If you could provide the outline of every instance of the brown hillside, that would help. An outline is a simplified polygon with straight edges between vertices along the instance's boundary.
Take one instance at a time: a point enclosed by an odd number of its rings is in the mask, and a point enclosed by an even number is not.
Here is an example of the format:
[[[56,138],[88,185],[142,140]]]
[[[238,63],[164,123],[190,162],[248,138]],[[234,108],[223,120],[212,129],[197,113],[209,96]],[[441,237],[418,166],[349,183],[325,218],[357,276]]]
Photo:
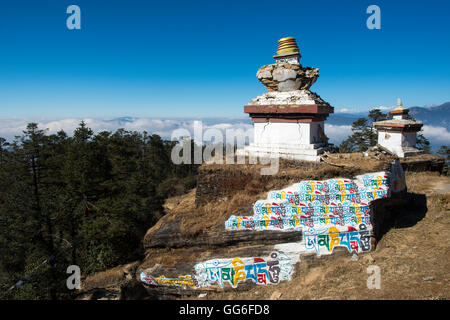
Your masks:
[[[337,250],[332,255],[319,258],[314,255],[301,256],[301,261],[297,263],[292,281],[281,283],[275,286],[241,286],[237,289],[226,289],[210,288],[202,291],[187,289],[163,287],[142,290],[144,286],[137,281],[142,270],[151,270],[151,274],[163,274],[167,277],[175,277],[181,274],[190,274],[195,263],[214,258],[224,258],[232,256],[262,256],[268,254],[275,244],[298,241],[302,236],[300,231],[244,232],[224,232],[224,223],[230,215],[252,215],[252,205],[256,200],[265,198],[269,190],[278,189],[299,181],[311,179],[315,180],[342,177],[352,177],[359,174],[384,170],[392,157],[382,154],[368,157],[361,154],[328,155],[324,163],[281,161],[278,174],[270,176],[260,176],[258,165],[201,165],[198,177],[198,187],[187,194],[167,199],[165,205],[166,215],[153,227],[149,229],[143,241],[147,256],[133,268],[135,280],[128,280],[130,272],[122,272],[123,268],[115,268],[86,279],[88,289],[79,297],[96,299],[102,296],[107,299],[122,297],[136,299],[188,298],[196,299],[201,292],[207,292],[205,299],[342,299],[449,299],[449,220],[450,178],[441,176],[436,172],[406,172],[408,193],[401,207],[391,207],[390,215],[394,217],[383,231],[381,239],[373,251],[353,258],[347,251]],[[381,290],[368,290],[366,284],[368,275],[365,270],[370,264],[381,267],[382,284]],[[432,169],[436,158],[424,159],[409,159],[409,169]]]

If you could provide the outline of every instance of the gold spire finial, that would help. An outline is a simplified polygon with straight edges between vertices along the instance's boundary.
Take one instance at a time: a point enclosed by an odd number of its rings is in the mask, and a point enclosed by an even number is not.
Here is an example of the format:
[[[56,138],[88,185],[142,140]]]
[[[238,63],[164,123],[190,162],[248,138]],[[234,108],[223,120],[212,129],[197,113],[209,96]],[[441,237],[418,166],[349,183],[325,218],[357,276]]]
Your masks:
[[[299,53],[299,50],[296,41],[294,37],[286,37],[279,40],[278,41],[278,49],[276,53],[277,55],[281,55],[294,54]]]
[[[397,110],[402,110],[404,109],[402,103],[402,102],[400,98],[398,98],[397,101],[397,108],[394,109]]]

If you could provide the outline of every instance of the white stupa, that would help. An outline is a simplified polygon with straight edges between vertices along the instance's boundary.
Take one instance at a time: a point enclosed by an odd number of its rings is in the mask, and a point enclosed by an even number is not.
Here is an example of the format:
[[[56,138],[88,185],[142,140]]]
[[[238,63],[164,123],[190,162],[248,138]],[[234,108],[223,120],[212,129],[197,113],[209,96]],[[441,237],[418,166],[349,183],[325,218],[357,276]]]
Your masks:
[[[274,57],[276,63],[262,66],[257,73],[257,77],[269,91],[251,100],[244,108],[244,112],[248,113],[254,124],[254,142],[243,149],[238,150],[238,154],[244,154],[249,156],[268,157],[275,157],[311,161],[320,161],[321,154],[329,149],[328,139],[324,131],[324,122],[330,113],[334,113],[334,108],[309,89],[319,76],[318,69],[310,67],[302,67],[299,61],[301,57],[296,41],[293,37],[288,37],[279,40],[277,53]]]
[[[391,111],[392,119],[373,123],[378,133],[378,144],[391,152],[401,158],[419,154],[424,152],[415,148],[416,142],[416,134],[421,128],[423,124],[413,120],[408,119],[408,115],[409,109],[403,107],[400,97],[397,102],[397,108]]]

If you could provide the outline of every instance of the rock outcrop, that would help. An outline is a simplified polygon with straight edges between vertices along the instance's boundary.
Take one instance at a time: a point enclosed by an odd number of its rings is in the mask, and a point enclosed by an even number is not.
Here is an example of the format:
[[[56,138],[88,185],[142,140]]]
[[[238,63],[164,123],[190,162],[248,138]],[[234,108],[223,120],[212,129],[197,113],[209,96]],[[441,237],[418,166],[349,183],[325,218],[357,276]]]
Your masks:
[[[327,167],[329,171],[319,178],[340,176],[336,170],[343,172],[350,169],[334,168],[325,164],[303,164],[304,170],[292,170],[286,161],[280,168],[280,173],[261,183],[256,173],[251,170],[241,171],[244,181],[231,187],[223,166],[203,165],[200,171],[196,197],[192,194],[180,198],[177,204],[171,204],[171,212],[159,221],[145,236],[144,245],[147,251],[146,260],[138,267],[137,274],[150,294],[166,298],[197,294],[202,292],[228,290],[246,290],[257,285],[275,285],[282,281],[290,281],[303,254],[330,254],[337,249],[342,255],[342,248],[350,255],[355,252],[362,253],[370,251],[374,246],[377,238],[384,232],[385,222],[389,220],[389,211],[405,205],[402,194],[405,186],[399,180],[398,174],[399,162],[395,168],[384,162],[374,162],[371,167],[379,169],[382,167],[389,170],[370,175],[366,178],[362,176],[353,181],[348,180],[348,189],[342,179],[342,186],[336,181],[339,186],[339,195],[343,210],[351,210],[336,218],[307,216],[304,226],[294,224],[294,228],[281,228],[278,223],[264,222],[264,228],[259,231],[254,228],[247,228],[237,222],[238,215],[244,217],[255,212],[253,205],[268,184],[272,189],[277,183],[288,185],[286,178],[287,173],[297,172],[298,176],[309,174],[314,177],[321,170],[308,170],[308,166]],[[342,192],[348,191],[351,196],[358,187],[357,196],[366,197],[370,192],[371,202],[358,207],[358,212],[353,211],[343,202],[356,203],[358,197],[347,198]],[[311,222],[325,225],[315,231],[316,242],[312,243],[305,242],[305,237],[311,240]],[[281,189],[268,194],[270,202],[275,205],[277,194],[283,194]],[[254,194],[239,198],[239,194],[245,191],[251,185]],[[301,201],[310,202],[310,209],[314,204],[305,192]],[[236,171],[237,167],[233,165],[233,173],[230,177],[240,176]],[[357,175],[362,168],[354,167],[352,172]],[[210,184],[214,185],[214,192],[206,192]],[[314,200],[325,200],[326,193]],[[318,247],[328,249],[317,253]],[[394,185],[397,192],[391,192]],[[322,235],[322,229],[328,231]]]
[[[167,213],[155,226],[150,229],[144,239],[146,255],[142,261],[122,266],[94,275],[83,281],[83,290],[78,299],[170,299],[190,296],[221,295],[223,291],[242,291],[265,285],[290,286],[289,282],[311,277],[308,273],[310,266],[338,261],[365,261],[380,239],[393,227],[412,226],[423,217],[427,209],[425,195],[397,192],[384,193],[387,189],[381,186],[381,197],[370,201],[369,217],[358,216],[343,212],[343,221],[347,218],[370,222],[371,230],[359,230],[358,224],[352,229],[342,233],[333,229],[317,236],[317,242],[312,241],[308,250],[306,239],[312,239],[308,224],[312,221],[319,230],[324,219],[335,223],[342,218],[337,209],[337,217],[311,216],[299,217],[299,224],[295,222],[290,227],[281,229],[276,221],[265,223],[261,231],[244,227],[250,224],[236,221],[238,217],[248,217],[254,215],[254,205],[261,199],[273,196],[279,203],[278,194],[296,181],[327,180],[338,177],[354,177],[370,171],[385,170],[388,178],[392,172],[388,165],[392,160],[391,155],[381,152],[375,157],[359,154],[343,154],[329,155],[328,160],[334,164],[281,161],[279,172],[273,176],[260,176],[258,166],[237,165],[221,166],[206,163],[200,167],[198,179],[198,188],[185,195],[168,199],[165,205]],[[361,250],[355,237],[361,237],[360,231],[370,231],[370,251]],[[348,247],[345,242],[347,232],[355,242]],[[245,175],[247,177],[239,183],[231,183],[234,178]],[[399,188],[398,182],[390,178],[389,187]],[[272,289],[258,287],[258,292]],[[300,218],[305,220],[305,226],[301,226]],[[214,191],[208,191],[210,185],[214,185]],[[277,207],[271,205],[271,209],[277,212]],[[321,256],[316,255],[318,246]],[[326,246],[333,242],[333,248]],[[341,226],[335,225],[339,231]]]

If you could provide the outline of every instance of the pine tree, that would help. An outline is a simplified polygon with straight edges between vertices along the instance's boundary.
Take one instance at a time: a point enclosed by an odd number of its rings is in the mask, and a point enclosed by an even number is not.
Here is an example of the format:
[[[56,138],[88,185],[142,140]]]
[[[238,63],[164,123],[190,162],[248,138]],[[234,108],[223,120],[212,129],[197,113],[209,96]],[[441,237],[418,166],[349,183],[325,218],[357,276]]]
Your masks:
[[[367,128],[367,133],[369,141],[369,146],[371,147],[376,145],[378,141],[378,133],[373,124],[376,122],[380,121],[387,120],[387,115],[383,113],[378,109],[373,109],[369,111],[368,117],[371,124],[370,128]]]
[[[362,152],[367,150],[370,146],[370,140],[371,128],[368,124],[367,118],[358,118],[352,125],[352,135],[342,142],[340,146],[340,152]]]
[[[120,129],[113,133],[107,131],[95,133],[82,121],[71,137],[62,131],[49,135],[34,123],[29,124],[23,134],[10,144],[0,137],[0,257],[0,294],[7,292],[6,298],[41,299],[61,299],[70,298],[72,294],[65,286],[67,265],[77,264],[86,275],[141,258],[143,253],[142,238],[147,230],[162,216],[164,199],[178,190],[185,190],[195,185],[195,176],[198,165],[174,165],[170,159],[173,142],[163,140],[156,135],[141,134]],[[8,290],[15,282],[24,281],[20,288]]]
[[[445,158],[447,162],[450,161],[450,147],[446,146],[447,145],[442,145],[437,152],[437,153]]]

